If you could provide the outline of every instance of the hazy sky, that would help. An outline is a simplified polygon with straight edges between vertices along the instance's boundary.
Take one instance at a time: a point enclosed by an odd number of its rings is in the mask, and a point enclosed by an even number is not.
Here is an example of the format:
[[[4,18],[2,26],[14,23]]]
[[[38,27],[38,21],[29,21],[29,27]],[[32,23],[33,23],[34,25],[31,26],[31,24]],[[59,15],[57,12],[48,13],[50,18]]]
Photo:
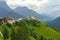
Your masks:
[[[60,16],[60,0],[6,0],[7,3],[9,7],[13,9],[17,7],[18,6],[23,6],[24,8],[24,6],[29,8],[30,9],[35,10],[37,13],[42,14],[46,14],[44,13],[51,15],[51,14]]]

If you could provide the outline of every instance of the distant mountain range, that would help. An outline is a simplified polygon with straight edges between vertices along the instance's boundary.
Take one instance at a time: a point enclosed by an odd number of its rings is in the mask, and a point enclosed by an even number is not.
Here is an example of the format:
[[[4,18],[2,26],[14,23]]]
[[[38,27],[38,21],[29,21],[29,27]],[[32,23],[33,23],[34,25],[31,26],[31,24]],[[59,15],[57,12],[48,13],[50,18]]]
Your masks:
[[[25,18],[29,16],[35,15],[35,17],[43,22],[49,21],[51,18],[49,16],[43,15],[38,14],[37,12],[27,8],[28,7],[18,7],[15,9],[13,9],[9,8],[9,7],[6,3],[5,1],[1,1],[0,4],[0,17],[9,16],[9,17],[18,18]]]
[[[8,16],[16,18],[21,17],[22,17],[21,13],[19,16],[19,14],[15,12],[11,9],[9,7],[6,3],[5,1],[1,1],[0,4],[0,17],[3,17]]]
[[[34,15],[36,16],[36,18],[42,21],[46,21],[52,18],[48,17],[50,16],[42,15],[38,14],[37,12],[27,8],[28,7],[16,7],[18,8],[14,9],[14,11],[26,17]]]
[[[60,31],[60,17],[57,18],[47,23],[47,25],[59,31]]]

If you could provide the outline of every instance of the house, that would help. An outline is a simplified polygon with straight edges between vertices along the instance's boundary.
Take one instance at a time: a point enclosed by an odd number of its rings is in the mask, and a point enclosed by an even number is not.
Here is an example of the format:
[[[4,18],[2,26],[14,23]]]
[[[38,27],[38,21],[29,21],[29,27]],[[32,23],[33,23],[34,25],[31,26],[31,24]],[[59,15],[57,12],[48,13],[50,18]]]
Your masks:
[[[23,18],[20,18],[16,21],[20,21],[24,19]]]
[[[11,24],[12,24],[16,21],[14,20],[8,20],[7,22]]]
[[[5,18],[0,18],[0,24],[4,24],[8,22],[8,20],[14,20],[12,18],[8,17],[3,17]]]
[[[36,19],[34,15],[27,17],[27,19]]]
[[[0,18],[0,23],[1,25],[4,21],[4,20]]]
[[[33,16],[32,14],[31,19],[36,19],[34,15]]]

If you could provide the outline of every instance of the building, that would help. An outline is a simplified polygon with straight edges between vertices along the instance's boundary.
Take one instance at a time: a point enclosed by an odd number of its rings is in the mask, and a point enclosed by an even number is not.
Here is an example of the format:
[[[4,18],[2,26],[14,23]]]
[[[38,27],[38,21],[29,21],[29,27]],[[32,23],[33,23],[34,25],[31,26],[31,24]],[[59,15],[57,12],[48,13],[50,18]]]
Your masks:
[[[27,17],[27,19],[36,19],[34,15]]]
[[[14,20],[8,20],[7,22],[11,24],[12,24],[16,21]]]
[[[31,19],[36,19],[34,15],[33,16],[32,14]]]
[[[0,24],[3,24],[8,22],[8,20],[14,20],[12,18],[8,17],[3,17],[5,18],[0,18]]]
[[[20,18],[16,21],[20,21],[24,19],[23,18]]]
[[[1,25],[4,21],[4,20],[0,18],[0,23]]]

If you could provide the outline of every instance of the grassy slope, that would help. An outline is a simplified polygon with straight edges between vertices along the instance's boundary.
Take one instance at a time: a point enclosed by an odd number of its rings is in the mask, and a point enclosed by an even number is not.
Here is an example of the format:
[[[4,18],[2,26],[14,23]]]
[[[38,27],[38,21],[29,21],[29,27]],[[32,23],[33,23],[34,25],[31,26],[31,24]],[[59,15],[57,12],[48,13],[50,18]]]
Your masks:
[[[54,30],[51,28],[50,28],[42,23],[42,22],[35,20],[23,20],[25,21],[20,21],[20,22],[23,26],[24,22],[26,26],[27,24],[28,28],[29,28],[33,31],[32,32],[36,33],[36,34],[39,38],[41,35],[45,38],[49,39],[53,39],[60,38],[60,33],[55,30]],[[34,37],[30,36],[31,40],[35,40]],[[9,33],[11,30],[11,28],[8,28]],[[3,30],[3,27],[0,27],[0,30]],[[10,38],[9,37],[9,39],[10,39]]]
[[[35,32],[38,36],[42,35],[46,38],[53,38],[51,39],[56,38],[60,38],[60,33],[55,30],[54,30],[51,28],[50,28],[42,23],[36,20],[37,21],[33,21],[37,24],[39,24],[39,26],[35,26],[31,24],[33,23],[29,23],[28,27],[29,26],[31,29],[35,29],[32,31]]]

